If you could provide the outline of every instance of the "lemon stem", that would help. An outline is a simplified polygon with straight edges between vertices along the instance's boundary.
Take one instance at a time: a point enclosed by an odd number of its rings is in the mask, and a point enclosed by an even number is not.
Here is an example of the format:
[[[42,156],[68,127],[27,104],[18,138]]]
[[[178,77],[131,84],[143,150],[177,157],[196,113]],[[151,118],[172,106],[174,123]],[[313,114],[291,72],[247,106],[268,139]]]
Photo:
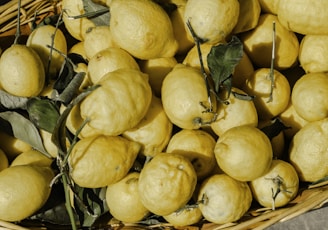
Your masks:
[[[270,92],[270,96],[268,100],[268,102],[272,102],[273,98],[274,81],[274,67],[275,57],[276,41],[276,32],[275,21],[273,21],[273,36],[272,41],[273,39],[272,46],[272,54],[271,58],[270,73],[271,87]]]
[[[77,230],[77,228],[74,213],[72,207],[72,205],[70,201],[70,193],[69,188],[70,188],[68,184],[68,180],[66,174],[62,174],[62,182],[64,187],[65,199],[65,203],[66,209],[68,213],[70,219],[72,230]]]
[[[20,14],[21,4],[21,0],[18,0],[18,5],[17,20],[17,27],[15,37],[14,44],[18,44],[18,40],[21,34],[20,25]]]

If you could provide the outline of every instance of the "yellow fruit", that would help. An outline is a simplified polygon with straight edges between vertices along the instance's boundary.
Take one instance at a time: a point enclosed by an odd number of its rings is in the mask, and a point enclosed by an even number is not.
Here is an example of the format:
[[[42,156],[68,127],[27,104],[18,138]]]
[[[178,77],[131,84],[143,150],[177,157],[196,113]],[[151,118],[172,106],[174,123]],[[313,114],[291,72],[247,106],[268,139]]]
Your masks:
[[[280,71],[274,70],[273,75],[273,83],[270,77],[270,68],[258,68],[253,74],[246,82],[243,88],[244,91],[249,95],[255,96],[254,100],[253,100],[258,113],[259,119],[264,120],[269,120],[283,112],[287,107],[290,99],[290,95],[291,91],[289,83],[287,79]],[[271,101],[270,96],[272,96]]]
[[[205,112],[205,110],[210,108],[205,81],[200,71],[196,68],[186,66],[182,64],[177,64],[171,72],[164,79],[161,92],[163,106],[167,115],[173,124],[183,129],[197,129],[213,120],[214,114],[215,113]],[[213,102],[215,102],[214,98]]]
[[[45,80],[45,72],[42,61],[38,55],[33,49],[29,47],[24,45],[14,44],[3,52],[1,56],[0,63],[0,83],[3,89],[9,93],[16,96],[26,97],[30,97],[37,96],[42,90],[44,86]]]
[[[68,51],[69,54],[72,54],[73,53],[81,55],[84,59],[87,59],[87,57],[84,47],[84,41],[81,41],[77,42],[73,45],[72,46]]]
[[[235,179],[242,181],[251,181],[261,176],[267,172],[271,164],[273,155],[271,143],[268,137],[258,128],[244,125],[232,128],[223,133],[217,142],[214,151],[217,162],[220,168],[227,174]]]
[[[141,202],[138,190],[139,176],[140,174],[137,172],[128,173],[124,178],[117,182],[108,186],[106,190],[106,203],[109,209],[111,214],[115,218],[121,221],[130,223],[134,223],[140,221],[146,217],[150,213],[148,209],[144,207]]]
[[[85,34],[83,42],[85,53],[88,59],[90,59],[99,52],[105,49],[112,47],[116,47],[116,46],[112,38],[111,32],[109,26],[96,26],[88,29]]]
[[[54,174],[49,167],[43,167],[27,165],[20,165],[16,166],[10,167],[0,172],[0,219],[6,221],[12,222],[13,221],[19,221],[31,216],[44,205],[50,195],[51,190],[50,183],[54,176]]]
[[[280,24],[276,15],[268,14],[262,14],[259,19],[258,24],[253,30],[247,32],[240,37],[242,41],[246,52],[254,64],[259,67],[269,68],[271,64],[272,55],[273,33],[273,22],[275,22],[276,35],[275,50],[275,55],[274,66],[277,70],[286,69],[292,67],[296,62],[298,58],[299,47],[299,43],[297,38],[294,32],[290,31],[284,27]]]
[[[273,160],[270,168],[268,172],[262,176],[250,182],[249,183],[254,199],[261,205],[264,207],[275,209],[275,208],[284,206],[288,204],[291,200],[295,198],[298,193],[299,185],[299,180],[298,175],[294,167],[289,163],[285,161],[281,160]]]
[[[232,32],[233,33],[235,34],[245,32],[255,28],[257,26],[261,11],[261,7],[258,0],[254,0],[248,1],[239,0],[240,9],[239,11],[239,15],[237,23]]]
[[[128,52],[133,56],[139,59],[150,59],[164,57],[173,57],[178,49],[178,44],[175,39],[171,20],[164,10],[159,5],[152,1],[146,0],[111,0],[113,1],[106,1],[110,9],[110,25],[113,41],[120,47]]]
[[[23,152],[19,155],[11,162],[10,166],[12,167],[18,165],[27,165],[46,166],[50,167],[52,163],[52,159],[46,156],[42,153],[34,149],[30,149],[30,150]]]
[[[75,19],[71,17],[83,15],[85,12],[83,2],[83,0],[62,0],[62,9],[66,10],[65,11],[63,15],[63,20],[65,27],[71,36],[80,41],[83,41],[85,36],[86,31],[90,28],[95,26],[95,24],[91,20],[86,17],[77,18]]]
[[[185,206],[192,196],[196,186],[197,178],[195,171],[189,160],[182,156],[170,153],[159,153],[152,158],[143,168],[140,173],[138,189],[141,201],[146,208],[151,212],[157,215],[167,215]]]
[[[116,47],[109,47],[111,48],[104,49],[95,54],[88,62],[88,75],[92,83],[96,84],[106,73],[125,68],[139,70],[139,66],[134,58],[128,53],[124,50]]]
[[[140,153],[145,156],[152,157],[158,153],[163,152],[171,137],[173,126],[172,122],[168,118],[163,108],[160,98],[153,96],[151,103],[146,114],[142,120],[134,127],[122,133],[122,136],[132,141],[140,143],[142,147],[141,148]]]
[[[71,176],[75,183],[82,187],[93,188],[105,187],[106,186],[114,183],[120,180],[127,175],[135,160],[140,149],[140,145],[138,143],[129,141],[123,137],[117,136],[108,136],[100,135],[98,136],[84,138],[77,142],[70,155],[69,161],[71,169]]]
[[[200,60],[197,46],[194,46],[189,50],[184,59],[182,62],[184,65],[197,68],[200,70],[201,66],[200,64]],[[204,43],[200,45],[200,50],[202,55],[201,59],[202,58],[205,72],[208,74],[210,73],[207,62],[207,57],[211,50],[211,49],[213,46],[212,44]]]
[[[240,6],[238,0],[220,1],[222,0],[204,0],[200,1],[196,0],[188,0],[188,1],[185,7],[184,18],[185,25],[189,21],[193,29],[198,37],[205,40],[209,43],[214,44],[225,40],[226,37],[230,34],[237,23],[238,19]],[[186,26],[187,30],[189,31],[188,27]]]
[[[157,97],[161,97],[161,90],[163,81],[166,76],[175,66],[178,63],[175,57],[168,57],[166,58],[160,58],[145,60],[140,60],[139,62],[140,70],[145,73],[149,75],[149,83],[151,87],[153,92]]]
[[[328,55],[328,35],[305,35],[302,39],[300,45],[299,57],[299,61],[301,66],[305,71],[306,73],[315,72],[328,72],[328,66],[327,59],[326,59]]]
[[[186,30],[185,23],[183,18],[185,9],[185,6],[188,0],[170,0],[170,3],[176,4],[177,8],[177,9],[173,11],[170,15],[171,20],[174,33],[174,35],[178,43],[178,47],[177,54],[182,55],[183,55],[190,50],[189,49],[193,47],[195,43],[194,42],[193,38],[189,35],[189,31]]]
[[[101,86],[96,89],[83,100],[80,106],[81,116],[84,119],[91,119],[84,128],[81,134],[84,136],[88,136],[95,133],[109,135],[117,135],[121,134],[125,131],[134,127],[139,123],[146,114],[150,105],[152,96],[151,88],[148,82],[148,76],[140,71],[132,69],[119,69],[115,71],[107,73],[98,83]]]
[[[251,205],[252,201],[252,196],[251,191],[247,183],[236,180],[229,176],[225,174],[215,174],[206,179],[201,185],[198,197],[198,200],[203,202],[200,202],[199,207],[205,219],[213,223],[218,224],[223,224],[236,221],[238,220],[247,212]]]
[[[190,226],[199,223],[203,217],[199,207],[192,206],[190,207],[185,207],[170,214],[163,216],[163,217],[167,222],[171,224],[175,227],[179,227]]]
[[[275,15],[277,14],[278,6],[280,0],[258,0],[260,4],[262,12],[266,13],[270,13]]]
[[[166,148],[166,152],[171,153],[178,154],[183,156],[190,160],[193,165],[197,175],[197,179],[203,179],[209,175],[213,170],[216,163],[214,153],[214,149],[216,141],[211,135],[206,132],[202,130],[189,130],[183,129],[173,135],[170,140]]]
[[[7,157],[5,153],[1,148],[0,151],[0,172],[5,169],[8,168],[9,164],[8,158]]]
[[[319,0],[315,1],[307,0],[287,0],[289,1],[280,0],[278,4],[277,14],[280,23],[288,29],[297,33],[304,34],[328,34],[328,24],[326,23],[328,19],[328,15],[326,11],[328,4],[327,0]]]
[[[66,38],[62,31],[54,26],[50,25],[46,25],[44,26],[40,26],[33,30],[28,37],[26,44],[29,48],[30,47],[37,52],[43,62],[44,67],[47,74],[49,73],[51,77],[56,78],[64,62],[64,58],[62,54],[67,55],[67,45]],[[54,48],[53,50],[46,46],[51,46]],[[60,52],[55,51],[55,49]]]
[[[239,62],[235,67],[234,71],[232,75],[232,86],[236,87],[237,88],[242,89],[247,79],[251,77],[254,72],[254,68],[253,64],[245,51],[244,50],[243,55]]]
[[[82,119],[80,111],[80,104],[76,104],[71,110],[66,120],[66,126],[68,130],[69,131],[73,134],[75,135],[77,131],[82,125],[84,120]],[[62,105],[60,108],[60,112],[62,113],[66,108],[66,107]],[[83,138],[82,134],[78,136],[81,138]]]
[[[309,73],[302,76],[295,84],[292,91],[291,96],[291,100],[295,110],[299,116],[308,121],[315,121],[320,120],[328,116],[328,105],[327,101],[328,93],[328,75],[325,73],[318,72],[320,73]]]
[[[212,129],[216,135],[221,136],[224,132],[233,127],[244,125],[249,125],[255,127],[258,125],[258,116],[256,108],[252,100],[244,100],[236,98],[232,93],[228,100],[229,104],[222,104],[218,105],[217,114],[218,114],[216,120],[210,124]],[[232,91],[241,94],[245,94],[245,92],[237,88],[232,87]]]
[[[328,145],[327,141],[328,134],[327,130],[328,124],[328,119],[326,118],[318,121],[310,122],[300,129],[295,135],[290,144],[289,155],[289,161],[295,168],[298,173],[300,180],[308,182],[314,182],[323,178],[328,175],[328,151],[327,153]]]

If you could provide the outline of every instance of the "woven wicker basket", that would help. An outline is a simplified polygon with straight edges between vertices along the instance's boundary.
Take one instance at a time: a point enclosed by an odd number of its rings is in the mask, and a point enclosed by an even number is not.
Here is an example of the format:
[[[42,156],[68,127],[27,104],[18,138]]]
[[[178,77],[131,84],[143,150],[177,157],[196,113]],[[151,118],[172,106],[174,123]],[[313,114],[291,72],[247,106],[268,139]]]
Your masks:
[[[320,208],[328,202],[328,182],[314,186],[309,186],[301,188],[299,194],[288,206],[274,210],[257,208],[255,207],[250,209],[238,222],[221,225],[210,223],[205,221],[194,226],[176,227],[166,223],[155,225],[147,226],[135,224],[125,224],[111,220],[99,229],[177,229],[194,230],[199,229],[210,230],[229,229],[233,230],[242,229],[264,229],[278,222],[282,222],[287,221],[295,217],[303,214],[311,210]],[[21,35],[27,35],[31,32],[32,24],[35,20],[39,21],[48,16],[60,12],[61,6],[61,0],[21,0]],[[16,31],[17,23],[17,4],[18,0],[12,0],[0,6],[0,44],[3,48],[9,46]],[[0,229],[10,230],[20,230],[35,229],[39,230],[48,228],[40,225],[36,227],[26,226],[19,224],[11,223],[0,220]]]

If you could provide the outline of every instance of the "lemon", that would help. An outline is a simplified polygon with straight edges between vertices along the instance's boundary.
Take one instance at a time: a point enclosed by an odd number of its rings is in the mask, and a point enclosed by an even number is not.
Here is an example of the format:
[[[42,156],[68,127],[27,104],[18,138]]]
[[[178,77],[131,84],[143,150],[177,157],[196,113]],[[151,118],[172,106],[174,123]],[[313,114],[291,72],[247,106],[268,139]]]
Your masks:
[[[24,45],[14,44],[3,52],[1,56],[0,63],[0,83],[3,89],[9,93],[16,96],[27,97],[37,96],[42,90],[44,86],[45,80],[45,72],[42,61],[38,54],[31,48]]]
[[[260,4],[261,8],[261,11],[264,13],[268,13],[272,14],[277,15],[278,5],[280,0],[258,0]]]
[[[175,38],[171,21],[169,17],[161,6],[150,0],[111,0],[113,1],[106,1],[110,9],[110,22],[109,24],[113,40],[117,45],[128,52],[133,56],[139,59],[148,59],[164,57],[172,57],[175,55],[178,48],[178,44]]]
[[[27,165],[19,165],[10,167],[0,172],[0,219],[2,220],[11,222],[15,221],[19,221],[31,216],[44,205],[50,195],[51,190],[50,183],[54,176],[54,174],[49,167],[43,167]]]
[[[6,168],[8,168],[9,164],[8,158],[7,157],[5,153],[1,148],[0,151],[0,172]]]
[[[166,152],[182,155],[188,159],[193,165],[199,180],[203,179],[211,173],[214,168],[216,163],[214,153],[214,149],[216,141],[210,134],[205,131],[201,130],[190,130],[182,129],[171,137],[166,149]]]
[[[116,47],[111,47],[102,50],[97,53],[89,60],[87,69],[89,78],[93,84],[96,84],[106,73],[111,72],[118,69],[127,68],[138,70],[140,69],[138,64],[134,58],[130,54],[124,50]]]
[[[144,207],[144,206],[141,202],[138,190],[138,185],[139,177],[140,173],[136,172],[131,172],[123,178],[117,182],[113,184],[107,186],[106,191],[106,203],[109,209],[111,214],[115,218],[121,221],[131,223],[139,222],[143,219],[150,213],[148,209]]]
[[[218,224],[223,224],[236,221],[238,220],[247,212],[251,205],[252,201],[252,196],[251,191],[247,183],[236,180],[229,176],[225,174],[214,174],[206,179],[201,185],[198,197],[198,200],[202,202],[200,202],[199,207],[205,219],[213,223]]]
[[[307,0],[292,0],[286,1],[280,0],[278,4],[277,14],[280,23],[289,30],[302,34],[328,34],[328,24],[327,26],[328,15],[325,10],[328,6],[328,2],[325,0],[319,0],[315,1]]]
[[[199,223],[202,219],[203,217],[201,212],[198,206],[189,206],[191,207],[186,206],[181,209],[164,216],[163,217],[167,222],[171,224],[175,227],[179,227],[190,226]]]
[[[46,73],[49,73],[51,77],[56,78],[64,62],[64,57],[67,53],[67,43],[66,38],[62,30],[51,25],[46,25],[44,26],[40,26],[34,29],[28,37],[26,44],[29,48],[30,47],[37,52],[43,62],[45,69]],[[47,47],[51,45],[54,49]],[[55,49],[59,51],[55,51]]]
[[[157,215],[167,215],[186,205],[191,198],[195,189],[197,181],[197,177],[194,169],[190,161],[183,156],[171,153],[159,153],[154,156],[143,168],[140,173],[138,189],[142,204],[151,212]]]
[[[229,104],[225,104],[221,103],[217,109],[217,117],[215,121],[210,124],[212,129],[216,135],[220,136],[227,130],[233,127],[244,125],[249,125],[255,127],[258,125],[258,116],[256,108],[252,100],[244,100],[236,98],[234,94],[231,94],[228,100]],[[240,94],[245,94],[245,92],[237,88],[233,87],[232,90],[233,91]]]
[[[235,68],[232,75],[232,86],[241,89],[243,88],[246,81],[248,79],[251,77],[255,70],[254,66],[249,57],[245,51],[243,51],[243,56],[235,67]]]
[[[238,0],[221,1],[222,0],[205,0],[201,1],[195,0],[188,0],[188,1],[185,7],[184,18],[185,25],[188,21],[189,22],[194,31],[199,38],[204,39],[207,43],[215,44],[219,42],[224,41],[227,36],[231,33],[233,29],[236,25],[238,21],[240,5]],[[187,30],[189,31],[187,24],[186,26]]]
[[[328,150],[327,139],[328,134],[327,131],[328,123],[328,119],[326,118],[321,120],[317,121],[310,122],[300,129],[294,136],[290,144],[289,153],[289,159],[290,163],[294,166],[298,174],[301,181],[314,182],[323,178],[328,175],[328,165],[327,161],[328,155],[327,148]]]
[[[83,0],[62,0],[62,8],[65,12],[63,15],[63,20],[65,27],[71,36],[79,41],[83,41],[87,30],[90,28],[95,26],[95,24],[91,20],[86,17],[72,18],[75,16],[79,16],[84,14],[85,12],[83,2]]]
[[[205,81],[200,71],[196,68],[186,66],[182,64],[177,64],[167,75],[164,79],[161,92],[163,106],[167,115],[173,124],[183,129],[197,129],[212,121],[215,113],[206,112],[204,111],[210,108],[208,101],[208,96]]]
[[[182,62],[184,65],[197,68],[200,70],[201,66],[200,61],[200,59],[197,46],[193,46],[188,52]],[[208,43],[204,43],[199,46],[202,55],[201,57],[203,61],[203,66],[206,73],[208,74],[210,73],[207,61],[207,57],[210,52],[213,45]]]
[[[220,168],[227,174],[235,179],[242,181],[251,181],[261,176],[268,171],[271,165],[273,155],[271,143],[268,137],[259,129],[255,127],[245,125],[235,127],[228,130],[221,135],[217,141],[214,151],[217,162]]]
[[[233,29],[232,33],[236,34],[248,31],[253,29],[257,26],[261,11],[261,7],[259,1],[257,0],[245,1],[239,0],[240,9],[237,23]]]
[[[281,25],[276,15],[268,14],[262,14],[259,19],[258,24],[253,30],[247,32],[240,37],[242,41],[246,52],[252,61],[254,65],[264,68],[269,68],[271,64],[272,55],[273,33],[273,24],[275,21],[275,29],[276,33],[275,44],[275,53],[274,66],[277,70],[286,69],[292,67],[296,63],[298,59],[299,47],[299,43],[296,35],[294,32],[290,31]]]
[[[96,89],[83,100],[80,106],[81,115],[82,119],[90,119],[90,122],[86,125],[82,131],[82,136],[92,135],[95,133],[109,135],[117,135],[121,134],[125,131],[132,128],[138,124],[146,114],[150,105],[152,96],[151,88],[148,82],[148,76],[140,71],[132,69],[119,69],[115,71],[107,73],[98,83],[101,86]]]
[[[46,166],[50,167],[52,163],[52,159],[46,156],[42,153],[37,150],[33,149],[29,149],[31,150],[24,151],[13,160],[10,165],[12,167],[18,165],[28,165]]]
[[[140,143],[142,147],[141,148],[140,153],[146,156],[151,157],[163,151],[166,147],[171,137],[173,126],[172,122],[170,121],[165,112],[160,98],[153,95],[151,103],[145,116],[136,126],[131,129],[127,130],[122,133],[122,136],[132,141]]]
[[[314,121],[323,119],[328,116],[328,104],[326,100],[328,93],[328,74],[320,72],[318,73],[312,73],[304,74],[301,78],[297,80],[293,88],[291,95],[291,100],[295,110],[299,116],[308,121]]]
[[[324,59],[328,56],[328,35],[305,35],[302,39],[300,45],[299,57],[299,61],[301,66],[305,71],[306,73],[315,72],[328,72],[328,67],[327,60]]]
[[[287,107],[290,99],[291,89],[288,81],[286,77],[282,73],[277,70],[273,70],[273,81],[271,80],[269,68],[258,68],[253,74],[250,78],[246,80],[246,84],[244,85],[243,90],[249,95],[255,96],[254,100],[253,100],[258,113],[259,119],[264,120],[269,120],[283,112]]]
[[[68,51],[69,55],[70,54],[74,53],[79,55],[83,57],[84,59],[88,59],[84,48],[84,41],[79,41],[75,43],[70,47],[70,49]]]
[[[69,160],[71,176],[75,183],[82,187],[93,188],[105,187],[120,180],[127,175],[135,160],[140,149],[140,144],[128,140],[119,136],[109,136],[99,135],[97,136],[89,137],[79,140],[73,148]]]
[[[96,27],[91,27],[86,31],[83,42],[84,48],[85,53],[88,59],[91,59],[94,55],[103,50],[112,47],[116,47],[116,46],[112,38],[111,32],[109,26],[94,26]]]
[[[298,175],[294,167],[289,163],[285,161],[281,160],[273,160],[270,168],[268,172],[262,176],[250,182],[249,183],[254,199],[261,205],[264,207],[275,209],[275,208],[284,206],[288,204],[291,200],[295,198],[298,193],[299,185],[299,180]]]
[[[157,97],[161,97],[161,90],[163,81],[167,74],[175,67],[178,62],[175,57],[162,57],[164,58],[159,58],[144,60],[140,60],[139,62],[140,70],[145,73],[148,74],[149,78],[149,83],[151,87],[153,92]]]

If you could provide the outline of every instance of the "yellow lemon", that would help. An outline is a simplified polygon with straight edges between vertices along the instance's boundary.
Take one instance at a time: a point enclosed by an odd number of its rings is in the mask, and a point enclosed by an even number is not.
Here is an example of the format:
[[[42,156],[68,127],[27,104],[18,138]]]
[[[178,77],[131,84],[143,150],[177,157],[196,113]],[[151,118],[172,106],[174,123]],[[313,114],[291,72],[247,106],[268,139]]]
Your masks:
[[[121,221],[129,223],[134,223],[140,221],[146,217],[150,213],[148,209],[144,207],[140,199],[138,189],[139,177],[140,173],[136,172],[131,172],[123,178],[117,182],[113,184],[107,186],[106,191],[106,203],[109,209],[111,214],[115,218]]]
[[[200,63],[200,59],[197,46],[193,46],[188,52],[182,62],[184,65],[197,68],[200,70],[201,66]],[[213,46],[212,44],[204,43],[200,45],[200,50],[202,55],[201,58],[202,58],[205,72],[208,74],[210,73],[209,68],[207,62],[207,57],[211,50],[211,49]]]
[[[31,149],[24,152],[23,152],[19,155],[11,162],[10,166],[12,167],[18,165],[29,165],[46,166],[50,167],[52,163],[53,160],[45,155],[39,151],[34,149]]]
[[[201,185],[198,197],[198,201],[200,202],[199,207],[205,219],[213,223],[218,224],[223,224],[231,222],[238,221],[249,209],[251,205],[252,201],[252,196],[251,191],[247,183],[236,180],[229,176],[225,174],[214,174],[206,179]]]
[[[43,89],[45,82],[45,72],[42,61],[39,55],[31,48],[25,45],[15,44],[8,48],[2,53],[0,61],[0,83],[3,89],[9,93],[16,96],[27,97],[37,96]]]
[[[85,59],[87,59],[87,57],[84,47],[84,41],[79,41],[77,42],[73,45],[72,45],[68,51],[69,55],[70,54],[74,53],[80,55]]]
[[[277,14],[278,6],[280,0],[258,0],[260,4],[261,8],[261,11],[265,13],[270,13],[275,15]]]
[[[129,53],[122,49],[115,47],[110,47],[102,50],[97,53],[89,60],[87,69],[89,78],[93,84],[96,84],[106,73],[111,72],[118,69],[127,68],[138,70],[140,69],[136,61]]]
[[[276,37],[275,41],[275,53],[274,66],[277,70],[286,69],[291,67],[295,64],[298,59],[299,47],[299,43],[297,37],[295,33],[287,29],[280,24],[276,15],[268,14],[262,14],[259,19],[258,24],[253,30],[247,32],[240,37],[244,45],[245,50],[252,61],[256,66],[264,68],[269,68],[271,64],[272,55],[273,33],[273,22],[275,22]]]
[[[8,158],[7,157],[5,153],[1,148],[0,151],[0,172],[6,168],[8,168],[9,164]]]
[[[82,187],[94,188],[104,187],[120,180],[127,175],[135,160],[140,149],[140,145],[138,143],[129,141],[123,137],[117,136],[108,136],[101,135],[80,139],[73,148],[69,159],[69,163],[71,168],[70,173],[75,183]]]
[[[218,105],[217,112],[217,117],[215,121],[210,124],[212,129],[216,135],[220,136],[227,130],[233,127],[244,125],[249,125],[255,127],[258,125],[258,116],[256,108],[252,100],[247,100],[239,99],[233,94],[231,94],[228,100],[229,104],[222,104]],[[232,91],[239,94],[245,94],[245,92],[237,88],[233,87]]]
[[[235,127],[228,130],[221,135],[217,141],[214,151],[217,162],[220,168],[227,174],[235,179],[242,181],[251,181],[261,176],[269,170],[271,164],[273,155],[271,143],[268,137],[259,129],[255,127],[245,125]]]
[[[232,86],[236,87],[237,88],[242,89],[248,78],[250,78],[254,72],[254,68],[253,64],[245,51],[244,50],[243,55],[238,64],[236,65],[232,75]]]
[[[300,129],[294,136],[290,144],[289,153],[289,159],[290,163],[294,166],[299,175],[300,180],[308,182],[314,182],[323,178],[328,175],[328,150],[327,138],[328,134],[327,130],[328,124],[328,119],[326,118],[321,120],[317,121],[310,122]]]
[[[308,121],[313,121],[320,120],[328,116],[328,104],[326,99],[328,95],[328,74],[320,72],[318,73],[309,73],[302,76],[295,84],[292,90],[291,96],[291,100],[295,110],[298,114],[300,116],[304,119]]]
[[[315,1],[307,0],[290,0],[288,1],[280,0],[278,4],[277,14],[280,23],[289,30],[302,34],[328,34],[328,27],[327,23],[328,17],[326,10],[328,6],[328,2],[325,0],[319,0]]]
[[[178,44],[175,38],[171,21],[164,9],[153,1],[145,0],[111,0],[113,1],[106,1],[110,9],[110,24],[109,24],[113,40],[117,45],[128,52],[133,56],[139,59],[148,59],[164,57],[170,57],[174,56],[178,48]]]
[[[67,53],[67,43],[66,38],[62,30],[51,25],[46,25],[44,26],[40,26],[33,30],[28,37],[26,44],[29,48],[30,47],[37,52],[43,62],[44,67],[47,74],[49,73],[51,77],[56,78],[64,62],[64,57]],[[52,46],[54,49],[49,48],[48,46]]]
[[[167,222],[171,224],[175,227],[179,227],[190,226],[199,223],[203,217],[201,212],[198,206],[189,206],[191,207],[186,206],[181,209],[164,216],[163,217]]]
[[[122,136],[130,140],[140,143],[142,147],[141,148],[140,153],[145,156],[152,157],[158,153],[162,152],[166,147],[171,137],[173,126],[172,122],[170,121],[165,112],[160,98],[153,96],[150,106],[146,114],[142,120],[134,127],[122,133]]]
[[[253,74],[246,82],[246,83],[242,89],[249,95],[255,96],[254,100],[253,100],[258,113],[259,119],[264,120],[268,120],[278,115],[286,109],[288,105],[290,99],[291,89],[288,81],[286,77],[282,73],[277,70],[273,70],[273,81],[271,80],[269,68],[258,68]]]
[[[236,25],[233,29],[232,33],[236,34],[239,33],[245,32],[255,28],[257,26],[261,11],[261,7],[259,2],[258,0],[254,0],[248,1],[239,0],[240,9],[239,12],[238,20]]]
[[[216,163],[214,153],[214,149],[216,141],[210,134],[205,131],[201,130],[192,130],[182,129],[171,137],[166,149],[166,152],[182,155],[188,159],[193,165],[197,175],[198,180],[203,179],[211,173],[214,168]]]
[[[214,44],[225,40],[226,37],[231,33],[233,29],[236,25],[238,21],[239,13],[240,8],[238,0],[220,1],[222,0],[205,0],[201,1],[195,0],[188,0],[188,1],[185,7],[184,18],[185,25],[188,21],[189,22],[194,31],[199,38],[203,39],[209,43]],[[186,25],[187,30],[189,31],[189,29]]]
[[[202,74],[197,68],[189,67],[182,64],[177,64],[167,75],[164,79],[161,92],[163,106],[166,113],[172,123],[181,128],[186,129],[197,129],[213,121],[214,113],[208,112],[205,111],[210,108],[208,100],[207,88]],[[214,98],[213,102],[215,102]]]
[[[132,69],[119,69],[115,71],[107,73],[98,83],[101,86],[96,89],[83,100],[80,106],[81,116],[84,119],[90,119],[90,120],[81,132],[82,136],[87,136],[95,133],[109,135],[117,135],[121,134],[125,131],[132,128],[138,124],[146,114],[150,105],[152,96],[151,88],[148,82],[148,76],[140,71]]]
[[[264,207],[275,209],[275,208],[284,206],[288,204],[291,200],[295,198],[298,193],[299,185],[299,180],[298,175],[293,165],[285,161],[281,160],[273,160],[270,168],[268,172],[262,176],[250,182],[249,183],[254,199],[261,205]]]
[[[54,176],[54,174],[49,167],[43,167],[27,165],[18,165],[16,166],[10,167],[0,172],[0,219],[6,221],[12,222],[22,220],[31,216],[43,206],[49,197],[51,190],[50,184]]]
[[[328,64],[326,58],[328,55],[328,35],[305,35],[302,39],[300,45],[299,57],[299,61],[301,66],[305,71],[306,73],[313,72],[328,72]]]
[[[167,215],[185,206],[192,196],[196,186],[197,178],[195,171],[190,161],[183,156],[171,153],[159,153],[152,158],[143,168],[140,173],[138,189],[142,204],[151,212],[157,215]]]

